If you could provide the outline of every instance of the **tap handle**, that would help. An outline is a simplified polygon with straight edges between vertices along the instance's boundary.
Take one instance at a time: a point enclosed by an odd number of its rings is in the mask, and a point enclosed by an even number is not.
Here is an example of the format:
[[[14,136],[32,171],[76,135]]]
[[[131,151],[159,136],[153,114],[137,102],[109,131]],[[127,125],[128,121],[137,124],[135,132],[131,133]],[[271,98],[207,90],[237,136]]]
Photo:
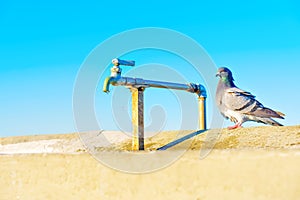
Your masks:
[[[135,61],[129,60],[123,60],[116,58],[112,60],[112,63],[116,66],[122,65],[127,66],[135,66]]]

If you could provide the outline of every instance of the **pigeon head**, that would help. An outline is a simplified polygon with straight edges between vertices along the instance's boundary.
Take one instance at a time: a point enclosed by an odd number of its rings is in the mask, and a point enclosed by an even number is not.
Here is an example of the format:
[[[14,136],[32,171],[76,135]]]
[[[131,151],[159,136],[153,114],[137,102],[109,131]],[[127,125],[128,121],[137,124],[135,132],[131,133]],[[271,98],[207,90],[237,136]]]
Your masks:
[[[225,67],[222,67],[218,69],[216,76],[220,78],[220,80],[224,82],[228,82],[233,83],[234,79],[233,78],[232,73],[229,69]]]

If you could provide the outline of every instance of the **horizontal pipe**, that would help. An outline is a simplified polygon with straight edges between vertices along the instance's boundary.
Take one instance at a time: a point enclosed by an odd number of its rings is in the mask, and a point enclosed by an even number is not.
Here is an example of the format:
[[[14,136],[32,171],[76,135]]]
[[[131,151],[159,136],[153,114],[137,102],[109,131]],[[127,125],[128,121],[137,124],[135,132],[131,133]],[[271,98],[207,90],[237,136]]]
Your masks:
[[[140,78],[122,77],[109,77],[109,79],[107,78],[109,81],[106,80],[104,85],[105,91],[106,92],[110,91],[108,87],[109,83],[110,83],[115,86],[121,86],[136,87],[136,88],[140,87],[149,88],[147,87],[162,88],[173,89],[177,90],[181,90],[193,93],[197,93],[199,96],[206,97],[206,92],[205,88],[201,85],[200,84],[188,83],[190,84],[176,83],[160,81],[146,80]]]
[[[156,81],[148,80],[144,80],[146,85],[149,87],[161,88],[165,88],[179,90],[187,90],[187,91],[192,89],[191,86],[190,86],[187,84],[174,83],[168,82]]]
[[[181,83],[175,83],[160,81],[145,80],[140,78],[122,77],[116,77],[110,76],[112,77],[107,77],[104,82],[103,91],[105,92],[109,92],[109,85],[111,84],[114,86],[121,86],[134,87],[138,88],[141,87],[146,88],[150,87],[159,88],[164,88],[177,90],[181,90],[193,93],[197,93],[199,96],[207,98],[206,97],[206,91],[204,87],[202,85],[198,84],[191,83],[187,84]]]

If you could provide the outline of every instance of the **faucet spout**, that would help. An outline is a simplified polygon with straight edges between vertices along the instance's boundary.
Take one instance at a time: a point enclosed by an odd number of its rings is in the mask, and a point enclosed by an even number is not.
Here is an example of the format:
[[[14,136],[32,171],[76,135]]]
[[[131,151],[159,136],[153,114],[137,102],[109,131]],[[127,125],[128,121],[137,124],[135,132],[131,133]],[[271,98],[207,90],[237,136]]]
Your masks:
[[[104,81],[103,88],[103,92],[108,93],[109,93],[109,86],[111,83],[113,78],[114,80],[114,77],[109,76],[111,77],[107,77]]]

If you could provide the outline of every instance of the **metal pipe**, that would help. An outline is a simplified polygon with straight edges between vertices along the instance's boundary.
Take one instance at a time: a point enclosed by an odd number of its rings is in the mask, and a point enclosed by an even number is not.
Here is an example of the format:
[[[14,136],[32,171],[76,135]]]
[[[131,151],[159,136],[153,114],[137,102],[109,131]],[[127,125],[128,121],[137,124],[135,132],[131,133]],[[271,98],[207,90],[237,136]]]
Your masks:
[[[198,84],[191,83],[187,84],[179,83],[174,83],[161,81],[145,80],[140,78],[122,77],[114,77],[112,76],[105,79],[103,89],[104,92],[109,92],[109,84],[111,84],[115,86],[123,86],[139,88],[141,87],[146,88],[150,87],[161,88],[173,89],[177,90],[181,90],[193,93],[197,93],[199,97],[206,97],[206,91],[204,87],[202,85]]]
[[[115,86],[124,86],[132,88],[144,88],[144,89],[149,87],[160,88],[165,88],[170,89],[181,90],[193,93],[195,93],[198,95],[199,113],[199,129],[201,130],[205,130],[206,128],[206,99],[207,95],[204,86],[197,84],[191,83],[187,84],[177,83],[166,82],[160,81],[146,80],[139,78],[124,77],[116,76],[110,76],[105,79],[103,89],[104,92],[109,92],[109,85],[111,84]]]
[[[132,98],[132,126],[133,131],[132,144],[132,149],[133,151],[144,150],[144,96],[143,91],[144,93],[144,88],[131,88]]]
[[[200,97],[202,96],[198,97],[199,111],[199,129],[202,130],[206,130],[206,98],[204,97]]]
[[[193,90],[189,84],[171,83],[171,82],[154,81],[150,80],[144,80],[146,85],[149,87],[162,88],[172,89],[179,90],[184,90],[186,91]]]
[[[125,86],[130,88],[132,93],[132,124],[133,128],[132,149],[135,150],[144,150],[144,98],[143,93],[145,89],[149,87],[160,88],[172,89],[185,91],[198,94],[199,114],[199,130],[206,130],[206,99],[207,95],[206,90],[204,86],[200,84],[188,83],[187,84],[181,83],[176,83],[160,81],[146,80],[140,78],[122,77],[121,74],[122,71],[119,65],[132,66],[136,65],[134,61],[130,61],[115,59],[112,61],[114,65],[111,69],[111,76],[106,78],[104,82],[103,89],[104,92],[108,93],[110,84],[117,86]]]

